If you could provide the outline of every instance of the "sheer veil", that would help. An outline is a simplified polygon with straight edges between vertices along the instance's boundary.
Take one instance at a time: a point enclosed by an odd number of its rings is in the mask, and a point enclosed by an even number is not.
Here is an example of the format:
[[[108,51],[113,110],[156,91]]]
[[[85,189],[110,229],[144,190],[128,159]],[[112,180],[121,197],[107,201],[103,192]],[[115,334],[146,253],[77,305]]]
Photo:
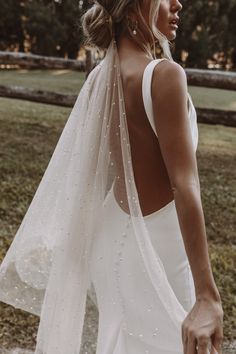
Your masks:
[[[182,353],[181,324],[187,314],[178,300],[169,283],[161,260],[152,245],[141,210],[134,177],[120,71],[119,60],[116,43],[113,39],[108,49],[105,58],[89,75],[81,90],[73,109],[65,126],[45,173],[11,246],[0,268],[0,300],[37,315],[41,317],[37,340],[36,353],[53,354],[79,354],[83,327],[87,292],[91,286],[88,269],[91,245],[96,235],[97,226],[103,221],[103,203],[107,193],[113,183],[116,184],[119,206],[130,215],[131,225],[140,254],[143,270],[156,292],[156,302],[160,309],[160,318],[165,318],[170,338],[170,347],[174,353]]]

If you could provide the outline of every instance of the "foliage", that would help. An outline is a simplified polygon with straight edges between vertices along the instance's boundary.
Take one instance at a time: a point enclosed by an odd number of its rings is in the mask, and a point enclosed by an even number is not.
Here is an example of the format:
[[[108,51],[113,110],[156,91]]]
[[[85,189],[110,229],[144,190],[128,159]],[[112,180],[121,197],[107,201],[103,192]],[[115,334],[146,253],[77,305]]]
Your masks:
[[[81,43],[83,39],[82,29],[80,23],[80,18],[82,14],[82,8],[79,7],[79,0],[64,0],[59,4],[57,4],[56,8],[56,12],[58,20],[62,24],[64,33],[64,38],[60,38],[59,41],[60,48],[59,53],[62,57],[67,53],[69,58],[76,58],[78,50],[79,50]]]
[[[19,48],[21,51],[29,49],[31,52],[44,55],[67,56],[70,58],[76,58],[83,39],[80,21],[81,16],[91,3],[91,0],[7,0],[0,0],[0,50]],[[236,24],[235,20],[236,16],[236,0],[200,0],[192,1],[182,0],[183,8],[179,15],[181,20],[175,43],[174,58],[181,63],[183,50],[188,53],[187,59],[184,65],[188,67],[197,67],[206,68],[209,60],[219,63],[222,68],[225,68],[229,60],[233,61],[236,68]]]
[[[16,0],[0,0],[0,50],[9,50],[19,48],[20,51],[29,50],[33,53],[37,54],[55,56],[67,56],[70,58],[76,58],[83,38],[80,23],[80,18],[87,4],[83,4],[78,0],[65,0],[57,2],[53,0],[24,0],[20,1]]]
[[[35,0],[33,1],[27,1],[25,5],[25,11],[26,15],[25,28],[26,32],[30,36],[32,44],[32,52],[45,55],[56,55],[63,56],[68,55],[69,58],[76,58],[83,38],[79,20],[82,14],[82,9],[79,4],[79,0],[65,0],[58,2],[51,0]]]
[[[42,1],[28,1],[25,6],[25,12],[26,20],[25,18],[24,28],[27,34],[30,38],[31,46],[31,51],[36,54],[46,54],[52,56],[56,56],[58,43],[57,38],[62,38],[60,39],[65,40],[65,35],[63,27],[59,20],[55,14],[55,8],[54,3],[50,3],[46,4]]]
[[[235,47],[236,39],[236,27],[235,23],[236,13],[236,0],[219,0],[215,1],[209,0],[200,0],[192,1],[182,0],[183,9],[180,13],[180,17],[181,21],[176,42],[175,56],[177,60],[181,60],[181,51],[184,50],[189,53],[186,63],[186,67],[198,67],[207,68],[207,59],[213,59],[214,54],[218,52],[224,52],[225,56],[223,60],[223,67],[226,63],[227,59],[232,57],[232,54]]]
[[[17,47],[19,47],[20,52],[24,50],[24,37],[22,25],[22,21],[21,17],[22,11],[21,2],[17,0],[10,0],[6,1],[4,0],[0,0],[0,10],[1,8],[0,15],[0,50],[4,50]]]

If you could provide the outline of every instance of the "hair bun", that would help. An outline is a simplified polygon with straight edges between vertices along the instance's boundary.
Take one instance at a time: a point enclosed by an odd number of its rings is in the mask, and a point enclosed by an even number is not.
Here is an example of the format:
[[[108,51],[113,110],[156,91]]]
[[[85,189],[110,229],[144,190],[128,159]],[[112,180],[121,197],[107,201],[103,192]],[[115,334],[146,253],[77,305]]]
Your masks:
[[[107,49],[112,39],[112,19],[107,10],[100,4],[96,2],[82,17],[82,25],[84,34],[87,38],[86,43],[89,45],[98,47],[100,49]]]

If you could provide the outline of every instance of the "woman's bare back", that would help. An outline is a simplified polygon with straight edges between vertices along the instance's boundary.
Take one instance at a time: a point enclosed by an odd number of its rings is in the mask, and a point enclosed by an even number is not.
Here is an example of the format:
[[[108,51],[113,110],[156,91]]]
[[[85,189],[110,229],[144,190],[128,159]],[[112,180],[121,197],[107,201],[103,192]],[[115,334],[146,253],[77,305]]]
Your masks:
[[[125,58],[120,57],[120,64],[126,112],[129,134],[133,168],[138,195],[142,212],[144,216],[152,213],[160,209],[174,199],[167,171],[161,152],[158,140],[150,124],[145,111],[142,94],[142,79],[144,70],[150,61],[147,57]],[[118,189],[115,189],[115,193],[118,200],[120,199]],[[155,70],[161,70],[162,63],[159,68]]]

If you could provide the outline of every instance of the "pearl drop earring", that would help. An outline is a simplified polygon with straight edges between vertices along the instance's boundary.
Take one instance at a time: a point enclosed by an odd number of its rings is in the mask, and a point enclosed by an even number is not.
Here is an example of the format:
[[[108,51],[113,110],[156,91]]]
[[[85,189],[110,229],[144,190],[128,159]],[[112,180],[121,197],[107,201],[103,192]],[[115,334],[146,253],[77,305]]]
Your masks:
[[[134,26],[132,30],[133,35],[137,36],[135,35],[137,35],[138,23],[136,19],[134,22]]]
[[[133,35],[136,36],[137,34],[138,25],[138,21],[136,20],[132,21],[129,17],[128,19],[128,25]]]

